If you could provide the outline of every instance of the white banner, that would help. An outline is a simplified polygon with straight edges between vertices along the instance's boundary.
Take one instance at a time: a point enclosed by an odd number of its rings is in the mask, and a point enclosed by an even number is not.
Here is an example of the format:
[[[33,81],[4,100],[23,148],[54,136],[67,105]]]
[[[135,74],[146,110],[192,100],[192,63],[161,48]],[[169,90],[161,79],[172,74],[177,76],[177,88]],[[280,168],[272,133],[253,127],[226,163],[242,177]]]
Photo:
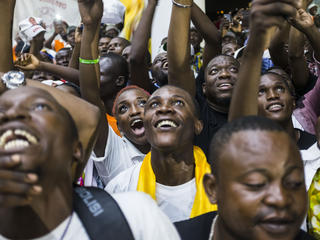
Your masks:
[[[60,17],[69,24],[69,26],[73,25],[76,26],[80,24],[80,17],[77,0],[17,0],[16,3],[15,13],[14,17],[14,21],[13,36],[15,36],[18,30],[18,25],[20,21],[32,16],[33,17],[38,17],[43,19],[47,26],[47,36],[53,32],[53,25],[52,23],[55,18]]]

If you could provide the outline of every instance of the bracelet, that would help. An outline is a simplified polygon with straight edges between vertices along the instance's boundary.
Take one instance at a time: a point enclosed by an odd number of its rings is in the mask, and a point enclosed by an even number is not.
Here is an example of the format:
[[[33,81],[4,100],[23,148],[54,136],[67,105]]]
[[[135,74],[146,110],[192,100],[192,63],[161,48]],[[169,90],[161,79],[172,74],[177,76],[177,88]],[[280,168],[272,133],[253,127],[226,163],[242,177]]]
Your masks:
[[[188,8],[192,7],[192,2],[191,5],[186,5],[179,3],[174,0],[172,0],[172,3],[178,7],[184,8]]]
[[[79,57],[79,62],[85,64],[95,64],[99,63],[100,57],[96,59],[91,60],[85,59],[83,59]]]

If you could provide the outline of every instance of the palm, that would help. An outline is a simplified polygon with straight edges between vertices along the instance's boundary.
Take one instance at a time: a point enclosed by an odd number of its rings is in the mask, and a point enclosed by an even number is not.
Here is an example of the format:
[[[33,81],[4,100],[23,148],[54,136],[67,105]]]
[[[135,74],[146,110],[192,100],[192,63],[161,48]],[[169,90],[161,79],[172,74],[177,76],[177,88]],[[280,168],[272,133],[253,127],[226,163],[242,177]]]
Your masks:
[[[302,30],[306,28],[310,27],[314,24],[311,15],[310,15],[304,10],[299,8],[298,13],[296,18],[292,20],[293,25],[299,29],[300,30]]]
[[[82,21],[84,24],[85,25],[92,25],[97,23],[101,19],[103,12],[103,4],[102,0],[78,0],[79,9],[82,20]]]

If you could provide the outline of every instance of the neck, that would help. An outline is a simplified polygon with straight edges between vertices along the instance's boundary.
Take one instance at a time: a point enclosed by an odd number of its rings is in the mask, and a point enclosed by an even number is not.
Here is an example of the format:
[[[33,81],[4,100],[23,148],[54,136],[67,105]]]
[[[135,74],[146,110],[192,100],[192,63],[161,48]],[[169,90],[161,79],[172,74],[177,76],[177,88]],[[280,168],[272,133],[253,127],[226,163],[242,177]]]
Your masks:
[[[230,106],[229,104],[215,103],[216,102],[209,100],[207,97],[207,102],[210,108],[211,108],[217,111],[222,113],[226,113],[227,114],[229,110],[229,106]]]
[[[134,144],[134,145],[138,150],[144,154],[147,154],[150,150],[151,147],[149,143],[148,143],[144,145],[140,145],[132,143]]]
[[[286,131],[292,138],[295,142],[298,142],[300,137],[299,131],[295,129],[294,130],[293,124],[291,119],[287,121],[282,123],[279,123]]]
[[[72,187],[70,186],[66,191],[62,191],[62,189],[57,187],[38,197],[34,197],[30,205],[21,207],[4,208],[0,208],[0,219],[7,219],[0,224],[0,234],[11,239],[31,239],[40,237],[47,234],[55,228],[69,216],[72,212]]]
[[[157,150],[152,148],[151,151],[151,160],[152,168],[155,174],[156,180],[158,183],[169,186],[174,186],[183,184],[193,179],[195,174],[194,172],[195,168],[195,163],[193,151],[193,146],[191,143],[190,146],[185,146],[181,148],[181,150],[170,152],[165,152]]]
[[[105,107],[105,110],[107,114],[113,116],[112,111],[114,101],[115,97],[116,96],[108,96],[103,98],[103,102]]]

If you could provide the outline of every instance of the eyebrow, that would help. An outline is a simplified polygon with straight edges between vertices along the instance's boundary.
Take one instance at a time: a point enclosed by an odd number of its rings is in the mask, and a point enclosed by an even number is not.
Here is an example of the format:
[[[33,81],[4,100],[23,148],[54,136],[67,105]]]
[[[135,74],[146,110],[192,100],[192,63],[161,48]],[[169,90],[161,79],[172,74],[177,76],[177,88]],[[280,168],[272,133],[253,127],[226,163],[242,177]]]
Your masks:
[[[261,174],[266,176],[269,177],[269,174],[267,170],[262,168],[255,168],[253,169],[248,171],[238,177],[238,178],[242,178],[246,177],[246,176],[251,174],[252,173],[261,173]]]

